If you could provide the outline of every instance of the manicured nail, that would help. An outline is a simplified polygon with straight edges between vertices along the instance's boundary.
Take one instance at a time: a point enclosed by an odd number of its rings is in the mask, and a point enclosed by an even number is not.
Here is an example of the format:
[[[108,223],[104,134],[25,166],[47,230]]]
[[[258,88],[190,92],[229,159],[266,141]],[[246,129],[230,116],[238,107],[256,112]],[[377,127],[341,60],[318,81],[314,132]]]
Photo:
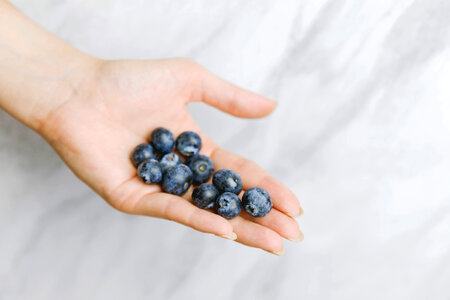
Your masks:
[[[231,240],[235,240],[237,239],[237,235],[233,232],[229,235],[219,235],[220,237]]]
[[[284,248],[279,251],[272,251],[264,250],[267,252],[274,254],[278,256],[283,256],[285,254],[285,250]]]
[[[295,242],[299,242],[303,241],[304,237],[303,233],[300,231],[298,236],[294,238],[288,238],[288,240]]]

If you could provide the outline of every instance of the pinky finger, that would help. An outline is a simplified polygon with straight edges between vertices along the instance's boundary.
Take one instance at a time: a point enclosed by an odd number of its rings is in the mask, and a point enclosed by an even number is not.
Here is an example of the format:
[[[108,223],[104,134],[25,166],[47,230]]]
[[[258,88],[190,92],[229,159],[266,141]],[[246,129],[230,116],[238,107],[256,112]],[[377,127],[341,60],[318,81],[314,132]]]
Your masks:
[[[234,230],[237,234],[238,237],[236,241],[242,244],[252,247],[259,248],[277,255],[284,255],[283,241],[280,235],[274,231],[269,228],[238,216],[231,220]]]
[[[194,205],[186,200],[180,197],[165,193],[154,193],[143,196],[136,207],[135,214],[167,219],[185,225],[202,232],[214,234],[226,238],[235,240],[237,235],[233,232],[233,228],[229,221],[209,211],[198,208]]]

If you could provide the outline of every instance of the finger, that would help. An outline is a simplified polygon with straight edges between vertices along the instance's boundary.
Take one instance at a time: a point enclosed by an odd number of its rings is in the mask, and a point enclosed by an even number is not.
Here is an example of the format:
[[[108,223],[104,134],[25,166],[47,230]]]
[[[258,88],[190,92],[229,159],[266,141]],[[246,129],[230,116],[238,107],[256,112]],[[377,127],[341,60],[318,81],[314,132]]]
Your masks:
[[[165,193],[155,193],[144,196],[139,202],[135,209],[136,214],[168,219],[190,227],[199,231],[207,233],[210,233],[231,239],[235,239],[235,235],[233,232],[233,228],[229,221],[209,211],[198,208],[191,203],[180,197]]]
[[[291,216],[299,216],[303,211],[296,196],[281,182],[273,177],[255,163],[233,153],[217,147],[211,154],[211,158],[213,161],[217,170],[224,168],[233,170],[239,173],[242,180],[244,189],[248,189],[254,187],[260,187],[265,189],[271,196],[273,202],[273,206],[279,210]]]
[[[231,222],[234,231],[238,236],[236,240],[238,242],[248,246],[262,249],[273,253],[279,255],[284,254],[283,241],[279,234],[268,228],[264,226],[255,223],[251,221],[247,220],[240,216],[239,216],[229,221]]]
[[[303,234],[300,229],[297,222],[292,218],[281,212],[276,209],[272,209],[266,216],[259,218],[255,218],[245,213],[241,216],[248,220],[256,223],[271,229],[277,233],[281,236],[291,241],[298,242],[303,241]]]
[[[201,88],[202,91],[201,96],[202,101],[225,112],[241,118],[260,118],[268,115],[276,108],[276,102],[270,99],[240,88],[220,78],[205,70],[202,77]]]

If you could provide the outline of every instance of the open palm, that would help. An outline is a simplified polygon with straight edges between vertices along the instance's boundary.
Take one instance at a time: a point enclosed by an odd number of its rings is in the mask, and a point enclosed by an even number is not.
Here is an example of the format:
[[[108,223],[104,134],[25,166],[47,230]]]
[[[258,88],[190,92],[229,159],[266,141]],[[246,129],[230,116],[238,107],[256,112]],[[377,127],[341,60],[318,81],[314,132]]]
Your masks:
[[[216,77],[198,65],[185,59],[172,59],[156,61],[113,61],[101,62],[74,90],[73,95],[52,111],[42,128],[41,133],[78,177],[105,199],[111,206],[123,212],[169,219],[191,227],[200,231],[230,238],[247,245],[278,253],[283,249],[282,237],[292,240],[301,240],[302,236],[297,223],[292,217],[301,214],[301,209],[295,195],[286,187],[254,163],[219,147],[199,129],[187,110],[187,103],[195,101],[202,101],[235,116],[251,118],[262,117],[270,113],[275,107],[275,103],[268,99],[238,88]],[[183,197],[163,193],[158,185],[145,185],[137,178],[135,169],[129,159],[129,154],[136,145],[146,141],[151,130],[160,126],[169,128],[176,136],[183,131],[190,130],[198,132],[204,142],[200,152],[213,160],[216,169],[227,168],[238,172],[242,178],[244,190],[255,186],[264,187],[272,196],[274,209],[264,218],[253,218],[244,213],[232,220],[227,220],[207,210],[199,209],[190,202],[190,191]]]

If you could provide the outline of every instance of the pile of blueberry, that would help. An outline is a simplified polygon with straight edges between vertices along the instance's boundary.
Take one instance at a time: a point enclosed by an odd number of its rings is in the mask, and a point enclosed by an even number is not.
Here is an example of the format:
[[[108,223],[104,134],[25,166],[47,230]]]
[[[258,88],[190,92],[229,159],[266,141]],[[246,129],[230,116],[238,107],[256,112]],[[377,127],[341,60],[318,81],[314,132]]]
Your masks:
[[[202,144],[202,140],[196,132],[186,131],[180,134],[175,141],[173,134],[168,129],[159,127],[150,134],[150,143],[139,144],[131,154],[131,161],[137,169],[137,173],[140,180],[147,184],[161,184],[163,190],[168,193],[181,196],[186,193],[192,184],[196,186],[192,194],[193,203],[198,207],[204,209],[214,208],[218,214],[227,219],[231,219],[239,215],[243,206],[247,213],[254,217],[262,217],[268,214],[272,208],[272,201],[270,196],[264,189],[257,187],[252,188],[244,192],[241,202],[238,196],[242,190],[242,182],[240,176],[232,170],[222,169],[214,173],[214,164],[210,158],[199,154]],[[180,156],[173,152],[175,148],[179,154],[185,157],[184,163]],[[212,183],[207,183],[212,176]]]

